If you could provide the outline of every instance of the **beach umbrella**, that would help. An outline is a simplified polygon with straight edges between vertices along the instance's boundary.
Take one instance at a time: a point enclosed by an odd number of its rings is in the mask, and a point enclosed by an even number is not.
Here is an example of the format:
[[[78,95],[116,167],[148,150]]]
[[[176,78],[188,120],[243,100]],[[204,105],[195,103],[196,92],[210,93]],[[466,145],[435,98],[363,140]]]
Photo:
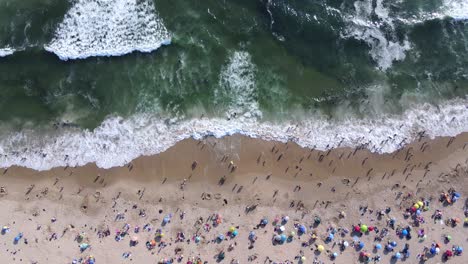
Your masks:
[[[461,246],[457,246],[455,249],[455,251],[457,254],[461,254],[463,252],[463,248]]]
[[[250,231],[249,236],[248,235],[249,240],[253,240],[255,237],[255,232],[254,231]]]
[[[419,207],[423,207],[424,203],[422,201],[418,201],[417,203]]]
[[[201,237],[200,236],[196,236],[195,238],[195,242],[198,243],[201,241]]]
[[[354,231],[356,232],[360,232],[361,228],[360,230],[360,226],[354,226]]]
[[[349,246],[349,244],[346,240],[345,242],[344,240],[343,245],[345,248]]]
[[[170,217],[167,215],[163,218],[163,222],[166,224],[170,221]]]
[[[317,216],[315,216],[314,221],[314,223],[318,225],[319,224],[321,223],[321,218]]]
[[[453,195],[454,197],[459,198],[461,197],[460,193],[456,192],[454,192]]]
[[[332,255],[333,258],[337,258],[338,254],[337,252],[334,252]]]
[[[412,206],[416,209],[419,209],[420,207],[420,205],[416,203]]]
[[[447,241],[451,241],[452,239],[451,235],[446,235],[446,239]]]
[[[84,251],[85,250],[89,247],[89,244],[85,243],[83,243],[79,245],[80,250]]]
[[[417,216],[421,215],[421,210],[419,209],[417,210],[416,211],[416,215],[419,215]]]
[[[281,236],[280,235],[276,235],[274,238],[276,242],[277,240],[277,242],[281,241]]]
[[[408,235],[408,231],[405,229],[403,229],[401,233],[402,236],[407,236]]]
[[[284,216],[282,219],[283,222],[286,223],[289,221],[289,216]]]
[[[446,249],[445,254],[447,257],[452,257],[453,256],[453,252],[451,250],[447,250]]]
[[[328,240],[330,240],[330,241],[334,239],[334,236],[331,232],[328,236]]]
[[[376,244],[375,247],[378,251],[379,250],[382,248],[382,245],[380,244]]]
[[[291,231],[290,234],[291,238],[293,235],[294,237],[296,233],[293,231]]]
[[[306,233],[307,229],[306,228],[304,225],[300,225],[298,229],[299,232],[302,233]]]
[[[284,226],[280,226],[279,230],[282,232],[286,231],[285,230],[285,227]]]
[[[324,250],[324,246],[322,245],[318,245],[317,249],[320,253],[321,252]]]
[[[225,238],[223,234],[219,234],[218,236],[218,240],[224,240]]]
[[[435,248],[436,254],[439,254],[440,250],[440,248],[438,247]]]
[[[268,224],[268,220],[265,218],[263,218],[260,223],[262,224],[260,225],[267,225]]]
[[[281,242],[284,243],[287,239],[286,235],[283,234],[279,237],[281,237]]]
[[[232,236],[235,237],[238,235],[238,230],[234,230],[232,233]]]
[[[430,249],[430,253],[432,254],[436,254],[436,248],[435,247],[431,247]]]
[[[303,255],[301,258],[301,261],[305,261],[306,259],[305,255],[304,257]]]
[[[360,231],[364,233],[368,231],[368,226],[363,224],[362,226],[361,224]]]
[[[398,252],[394,255],[396,259],[400,259],[401,257],[401,253]]]
[[[359,250],[360,249],[364,248],[365,245],[364,242],[360,241],[358,245]]]
[[[233,226],[232,225],[229,229],[229,233],[230,231],[231,233],[235,231],[237,229]]]
[[[388,251],[392,251],[394,247],[392,245],[388,244],[386,247],[387,252]]]
[[[396,247],[397,245],[396,241],[391,241],[390,244],[392,247]]]

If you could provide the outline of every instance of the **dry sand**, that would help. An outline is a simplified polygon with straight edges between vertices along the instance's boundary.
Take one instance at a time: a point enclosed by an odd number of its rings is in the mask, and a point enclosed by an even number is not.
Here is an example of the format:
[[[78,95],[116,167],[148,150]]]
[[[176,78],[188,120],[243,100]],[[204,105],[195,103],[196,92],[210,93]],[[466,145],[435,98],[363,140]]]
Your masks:
[[[349,247],[342,252],[337,244],[341,239],[350,242],[358,239],[366,244],[362,250],[382,257],[381,263],[390,263],[395,252],[373,252],[374,239],[382,233],[383,228],[389,228],[388,234],[380,243],[384,245],[391,240],[397,241],[396,251],[402,250],[405,243],[409,244],[411,255],[405,263],[418,263],[416,256],[435,241],[441,244],[441,253],[455,245],[467,246],[468,229],[461,223],[454,227],[444,224],[449,217],[464,219],[464,208],[468,194],[468,132],[453,138],[440,138],[432,140],[423,137],[395,153],[387,154],[375,154],[363,149],[344,148],[322,151],[302,148],[293,143],[270,142],[236,135],[220,139],[184,140],[165,152],[151,157],[140,157],[127,166],[105,170],[91,164],[83,167],[54,169],[40,172],[18,167],[9,168],[0,173],[3,191],[0,195],[0,225],[8,225],[11,231],[0,236],[0,263],[69,263],[73,260],[93,255],[98,263],[157,263],[163,258],[176,257],[176,247],[184,255],[183,264],[191,257],[199,257],[208,263],[216,263],[216,255],[224,249],[226,257],[221,263],[272,263],[299,262],[295,257],[303,255],[308,259],[303,263],[313,263],[314,258],[325,263],[358,263],[360,251]],[[286,215],[291,219],[285,226],[287,235],[294,230],[294,223],[306,225],[307,234],[293,236],[292,241],[276,245],[272,243],[274,233],[273,219]],[[379,228],[379,234],[373,231],[361,236],[346,234],[343,238],[337,233],[331,242],[324,241],[329,227],[350,229],[359,222]],[[426,222],[416,227],[412,218],[404,219],[404,212],[418,200],[430,200],[430,210],[421,213]],[[386,224],[389,218],[396,218],[396,226],[413,226],[412,239],[402,239]],[[452,188],[461,193],[461,199],[452,205],[444,206],[439,200],[439,195]],[[144,243],[153,239],[157,228],[163,229],[166,246],[148,250]],[[214,241],[219,234],[226,234],[231,226],[237,227],[239,236],[219,242]],[[125,224],[130,224],[129,233],[120,242],[115,241],[116,230],[122,230]],[[84,240],[92,246],[81,253],[76,236],[85,231]],[[223,222],[215,228],[208,219],[216,212],[223,216]],[[449,259],[448,263],[468,263],[468,254]],[[434,221],[431,216],[437,208],[443,212],[443,221]],[[417,237],[416,231],[423,227],[428,237],[421,243]],[[247,236],[253,229],[256,233],[257,239],[252,248]],[[427,263],[440,263],[444,260],[441,254],[428,259]],[[391,212],[379,219],[376,213],[389,207]],[[172,213],[171,222],[162,227],[163,217]],[[110,236],[99,238],[97,232],[109,229]],[[262,218],[268,218],[268,226],[256,228]],[[130,238],[138,236],[139,244],[130,248]],[[17,244],[13,243],[14,238],[21,231],[24,236]],[[313,227],[315,215],[323,219],[320,225]],[[195,243],[192,238],[196,233],[202,237],[201,243]],[[184,241],[176,242],[178,232],[184,232]],[[443,237],[448,234],[454,238],[445,245]],[[315,250],[320,243],[326,250],[320,254]],[[331,251],[339,254],[335,261],[329,258]],[[311,232],[317,232],[317,240],[311,239]],[[123,252],[131,252],[131,257],[123,258]],[[205,223],[210,225],[211,231],[204,231]],[[341,211],[347,213],[345,218],[338,217]],[[142,230],[147,223],[152,231]],[[120,213],[125,219],[115,220]],[[138,225],[140,232],[135,234],[134,229]]]

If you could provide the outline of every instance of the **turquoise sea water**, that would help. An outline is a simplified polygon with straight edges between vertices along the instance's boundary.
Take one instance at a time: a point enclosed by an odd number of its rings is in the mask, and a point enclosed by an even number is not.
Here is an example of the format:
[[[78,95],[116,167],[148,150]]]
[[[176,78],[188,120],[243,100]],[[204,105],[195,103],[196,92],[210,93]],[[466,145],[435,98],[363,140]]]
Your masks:
[[[302,145],[335,146],[341,142],[346,145],[368,144],[376,151],[393,151],[404,140],[423,130],[431,136],[456,134],[468,129],[465,97],[468,92],[468,3],[462,0],[400,1],[372,0],[223,0],[113,0],[22,0],[0,0],[0,166],[19,164],[40,169],[69,163],[80,164],[101,160],[112,151],[126,149],[121,158],[111,157],[100,165],[105,167],[119,165],[141,154],[153,154],[163,150],[182,138],[242,133],[257,137],[296,141]],[[377,146],[389,137],[399,138],[383,146]]]

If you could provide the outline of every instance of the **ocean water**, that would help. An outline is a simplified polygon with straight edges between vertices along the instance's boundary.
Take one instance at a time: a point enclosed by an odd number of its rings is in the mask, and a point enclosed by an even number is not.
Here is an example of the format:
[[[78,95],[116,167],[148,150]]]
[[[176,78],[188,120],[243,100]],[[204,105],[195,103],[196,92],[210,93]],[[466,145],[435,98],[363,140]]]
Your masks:
[[[468,0],[192,0],[0,0],[0,167],[19,165],[41,170],[68,165],[82,165],[93,161],[105,168],[124,165],[138,156],[156,154],[187,138],[220,137],[237,133],[259,138],[283,141],[294,141],[303,146],[324,149],[340,146],[365,146],[376,152],[391,152],[408,143],[422,132],[431,137],[455,135],[468,130]]]

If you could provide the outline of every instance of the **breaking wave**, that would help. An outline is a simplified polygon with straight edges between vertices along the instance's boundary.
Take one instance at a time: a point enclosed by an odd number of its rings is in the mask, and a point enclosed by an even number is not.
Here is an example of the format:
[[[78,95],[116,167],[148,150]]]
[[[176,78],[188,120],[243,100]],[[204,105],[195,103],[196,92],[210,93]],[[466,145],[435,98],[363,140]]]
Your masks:
[[[0,48],[0,57],[4,57],[9,56],[13,54],[14,54],[15,51],[16,50],[8,47],[5,48]]]
[[[404,114],[395,116],[382,116],[376,119],[351,119],[336,121],[318,117],[300,121],[284,122],[261,122],[254,118],[221,119],[209,118],[182,120],[171,120],[146,114],[135,115],[130,118],[110,117],[94,130],[68,129],[51,133],[41,133],[36,130],[27,130],[2,137],[0,141],[0,167],[18,165],[40,170],[44,170],[60,166],[72,166],[95,162],[99,167],[106,168],[121,166],[142,155],[150,155],[162,152],[182,140],[189,138],[201,139],[207,136],[221,137],[236,134],[240,134],[256,138],[286,142],[293,141],[304,147],[313,147],[323,150],[335,147],[351,147],[364,145],[372,151],[380,153],[393,152],[412,140],[423,130],[428,137],[445,136],[452,136],[468,131],[468,99],[456,99],[437,106],[426,104],[407,110]]]
[[[93,56],[118,56],[130,53],[134,51],[149,52],[156,50],[162,45],[168,45],[171,41],[171,37],[162,20],[157,14],[153,1],[143,0],[144,1],[130,0],[77,0],[65,16],[63,20],[56,30],[55,36],[51,42],[44,47],[47,51],[55,53],[61,60],[78,59],[82,59]]]

